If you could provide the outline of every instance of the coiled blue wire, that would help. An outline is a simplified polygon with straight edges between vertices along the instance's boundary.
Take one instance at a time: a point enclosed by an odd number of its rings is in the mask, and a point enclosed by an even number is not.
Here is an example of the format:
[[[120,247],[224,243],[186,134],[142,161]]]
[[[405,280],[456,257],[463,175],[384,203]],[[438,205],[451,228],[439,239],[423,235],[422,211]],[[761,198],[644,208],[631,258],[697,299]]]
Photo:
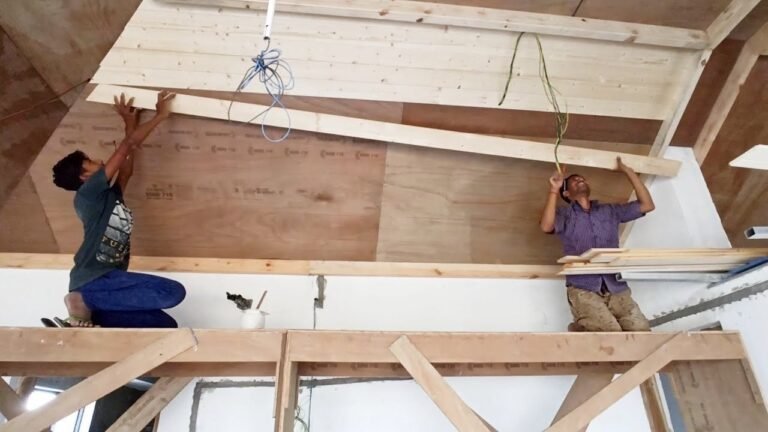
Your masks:
[[[272,101],[269,107],[254,116],[245,123],[249,124],[263,115],[261,126],[262,134],[269,142],[278,143],[284,141],[289,135],[291,131],[291,121],[290,114],[281,100],[286,91],[291,90],[294,85],[294,76],[288,63],[281,59],[282,51],[276,48],[271,50],[271,40],[267,39],[268,43],[266,48],[258,55],[252,58],[253,65],[247,69],[236,89],[230,102],[227,113],[228,120],[231,120],[230,115],[235,95],[243,91],[252,82],[254,78],[264,85],[267,94],[271,97]],[[271,110],[276,107],[282,108],[288,119],[288,126],[282,136],[276,139],[268,136],[265,126],[265,121]]]

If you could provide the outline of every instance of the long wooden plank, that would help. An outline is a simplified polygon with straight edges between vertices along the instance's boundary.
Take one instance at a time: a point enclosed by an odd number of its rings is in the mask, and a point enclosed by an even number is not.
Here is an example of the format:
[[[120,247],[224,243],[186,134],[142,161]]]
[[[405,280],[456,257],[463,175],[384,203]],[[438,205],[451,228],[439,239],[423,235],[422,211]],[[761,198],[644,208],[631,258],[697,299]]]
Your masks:
[[[113,363],[118,362],[135,352],[166,337],[176,333],[176,330],[152,329],[67,329],[22,328],[0,328],[0,362],[55,363]],[[276,362],[280,357],[282,331],[213,330],[201,329],[196,331],[197,345],[195,350],[189,351],[169,360],[169,364],[176,363],[241,363]]]
[[[554,145],[482,135],[449,131],[294,110],[289,110],[291,127],[295,129],[430,148],[549,162],[554,162]],[[598,150],[561,146],[558,153],[560,162],[571,165],[615,169],[617,156],[621,156],[623,161],[638,172],[666,176],[675,176],[681,163],[676,161]],[[173,112],[226,120],[229,101],[177,94],[172,107]],[[157,95],[156,91],[106,85],[99,85],[87,99],[91,102],[112,103],[114,94],[124,93],[135,98],[134,106],[153,109]],[[233,103],[230,119],[237,121],[247,121],[267,107],[253,104]],[[285,117],[277,115],[267,117],[265,124],[278,127],[286,127],[288,123]]]
[[[642,24],[554,15],[434,3],[393,0],[281,0],[277,5],[277,12],[284,12],[403,22],[454,26],[515,32],[521,31],[560,36],[585,38],[620,42],[688,48],[704,48],[706,37],[704,31]],[[164,0],[171,3],[251,9],[266,9],[267,0]]]
[[[751,169],[768,170],[768,145],[760,144],[754,146],[749,150],[730,162],[729,165],[733,167],[747,168]]]
[[[596,394],[562,418],[545,431],[550,432],[572,432],[588,425],[590,421],[634,388],[651,377],[658,371],[674,359],[677,352],[678,345],[686,336],[681,333],[669,338],[634,367],[609,384]]]
[[[671,432],[664,406],[655,376],[640,384],[640,389],[644,404],[651,432]]]
[[[577,375],[577,376],[553,420],[553,424],[582,404],[609,384],[613,380],[614,374],[587,373]],[[577,432],[586,432],[588,425],[583,426]]]
[[[146,257],[136,256],[131,258],[131,269],[138,271],[220,273],[253,274],[314,275],[357,276],[477,278],[495,278],[554,279],[561,267],[553,265],[515,265],[491,264],[413,263],[354,261],[318,261],[241,259]],[[45,269],[70,269],[72,265],[72,255],[64,254],[30,254],[0,253],[0,268]]]
[[[291,360],[291,353],[294,347],[292,339],[292,335],[288,334],[285,345],[285,354],[279,363],[282,369],[276,377],[276,397],[279,398],[276,407],[275,432],[294,432],[295,417],[298,399],[299,385],[299,363]]]
[[[146,372],[143,376],[160,378],[165,377],[257,377],[274,377],[276,362],[202,362],[198,363],[190,362],[177,362],[171,361]],[[40,377],[81,377],[93,375],[112,365],[115,362],[85,362],[17,361],[15,362],[0,362],[0,375],[7,376],[15,376],[27,374],[33,374]]]
[[[290,335],[293,342],[289,357],[293,362],[399,363],[387,348],[404,334],[434,363],[552,363],[639,361],[670,337],[670,333],[629,332],[611,333],[428,333],[292,331]],[[718,332],[692,332],[679,342],[679,359],[691,357],[696,360],[743,358],[745,354],[738,333]]]
[[[707,37],[709,41],[708,47],[712,49],[718,46],[745,17],[759,4],[761,0],[732,0],[710,26],[706,30]]]
[[[116,389],[145,372],[173,358],[196,345],[197,341],[191,330],[187,329],[174,330],[166,336],[124,358],[119,362],[77,384],[59,395],[52,401],[42,407],[22,414],[0,427],[1,432],[26,432],[40,430],[49,426],[82,407]]]
[[[708,272],[729,271],[739,266],[739,264],[710,264],[696,265],[692,264],[690,265],[679,265],[631,266],[614,266],[592,265],[584,265],[580,267],[566,267],[558,274],[563,276],[572,275],[601,274],[608,274],[624,272],[651,272],[655,273],[672,272]],[[577,264],[568,264],[572,266]]]
[[[161,412],[192,380],[192,378],[173,378],[165,377],[160,379],[133,404],[106,432],[139,432]]]
[[[768,23],[765,23],[758,31],[742,48],[737,59],[722,88],[698,136],[693,148],[696,159],[702,165],[737,99],[741,89],[749,76],[761,52],[760,46],[764,47],[764,39],[768,37]]]
[[[401,336],[388,348],[443,413],[460,432],[490,432],[491,429],[487,427],[483,420],[468,406],[430,363],[430,362],[406,336]]]

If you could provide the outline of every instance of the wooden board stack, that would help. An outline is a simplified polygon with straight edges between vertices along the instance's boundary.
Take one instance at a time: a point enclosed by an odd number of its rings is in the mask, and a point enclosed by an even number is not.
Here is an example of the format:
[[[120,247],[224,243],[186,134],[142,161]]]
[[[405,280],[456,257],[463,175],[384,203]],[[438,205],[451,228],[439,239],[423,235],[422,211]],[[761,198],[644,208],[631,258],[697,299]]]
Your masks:
[[[557,261],[565,266],[559,275],[575,275],[632,272],[724,272],[729,271],[756,259],[768,256],[768,248],[724,249],[720,248],[706,249],[620,249],[604,248],[606,249],[592,249],[578,256],[566,256]]]

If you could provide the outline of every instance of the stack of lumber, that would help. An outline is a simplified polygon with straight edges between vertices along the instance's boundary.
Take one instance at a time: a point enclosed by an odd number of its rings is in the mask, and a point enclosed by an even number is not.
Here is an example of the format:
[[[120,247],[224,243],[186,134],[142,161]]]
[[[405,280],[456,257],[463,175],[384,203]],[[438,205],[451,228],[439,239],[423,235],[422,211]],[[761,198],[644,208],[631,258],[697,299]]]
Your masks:
[[[572,275],[637,272],[727,272],[756,259],[768,256],[768,248],[720,249],[618,249],[607,248],[605,249],[592,249],[578,256],[566,256],[557,261],[565,266],[559,275]]]

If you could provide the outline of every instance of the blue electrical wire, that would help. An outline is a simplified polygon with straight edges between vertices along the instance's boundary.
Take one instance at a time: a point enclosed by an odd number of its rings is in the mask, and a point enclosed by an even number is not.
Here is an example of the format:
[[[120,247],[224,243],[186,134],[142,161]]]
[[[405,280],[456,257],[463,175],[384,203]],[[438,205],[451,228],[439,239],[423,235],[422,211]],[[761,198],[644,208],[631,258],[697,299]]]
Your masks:
[[[263,115],[261,127],[263,137],[271,142],[276,143],[284,141],[289,135],[291,131],[291,120],[289,112],[281,100],[286,91],[291,90],[294,85],[294,79],[292,71],[288,63],[281,59],[282,51],[276,48],[271,50],[271,39],[267,39],[267,47],[258,55],[252,58],[253,65],[247,69],[236,89],[230,102],[227,112],[227,118],[231,121],[230,114],[235,95],[242,92],[255,78],[264,86],[267,93],[272,99],[271,105],[245,122],[249,124]],[[266,132],[265,121],[271,110],[276,107],[282,108],[288,119],[288,126],[282,136],[276,139],[270,137]]]

